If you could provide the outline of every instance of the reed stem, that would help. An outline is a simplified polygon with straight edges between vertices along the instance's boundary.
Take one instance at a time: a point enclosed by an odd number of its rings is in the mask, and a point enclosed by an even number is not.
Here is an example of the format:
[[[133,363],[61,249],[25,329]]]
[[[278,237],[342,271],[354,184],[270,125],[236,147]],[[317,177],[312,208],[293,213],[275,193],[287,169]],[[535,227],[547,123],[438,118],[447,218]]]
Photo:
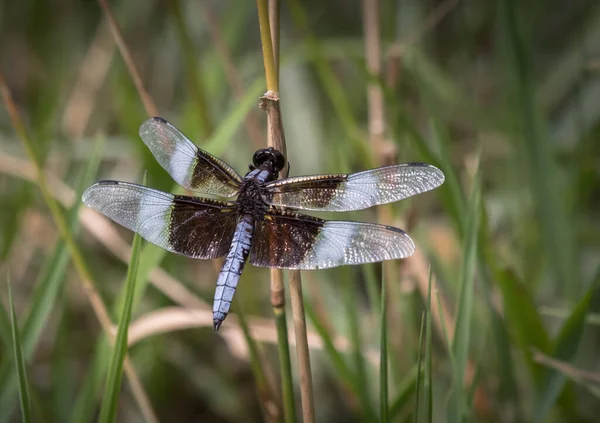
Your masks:
[[[286,155],[286,145],[279,101],[279,86],[278,82],[279,70],[279,17],[280,5],[279,0],[257,0],[267,86],[267,93],[263,97],[261,106],[266,110],[268,119],[268,136],[269,144]],[[314,402],[312,388],[312,377],[303,302],[300,271],[290,271],[289,276],[293,315],[295,329],[303,415],[304,422],[310,423],[315,421]],[[285,314],[283,288],[281,272],[277,270],[272,270],[272,300],[277,322],[283,321]],[[284,327],[278,323],[279,342],[284,342],[285,346],[280,347],[280,358],[289,362],[289,351],[287,331],[283,332]],[[293,404],[289,404],[291,409],[286,409],[286,421],[295,421],[295,414],[291,415]],[[283,371],[289,371],[282,362],[282,376],[284,380],[291,376],[291,367],[287,376]],[[283,176],[287,176],[289,169],[289,163],[282,172]],[[287,389],[284,385],[284,396]],[[288,351],[284,355],[285,347]]]
[[[269,3],[265,0],[257,0],[257,5],[259,20],[261,40],[267,87],[267,91],[261,99],[261,107],[267,112],[268,138],[268,145],[273,147],[286,156],[286,148],[278,96],[278,74],[273,47],[278,45],[278,30],[271,34],[271,21],[269,15]],[[278,340],[278,350],[281,375],[285,422],[296,422],[296,415],[293,385],[293,377],[291,367],[287,322],[285,311],[285,292],[283,282],[283,272],[279,269],[271,269],[270,275],[271,287],[271,302],[275,318]],[[278,27],[278,16],[273,17],[274,26]],[[284,175],[288,173],[283,169]]]

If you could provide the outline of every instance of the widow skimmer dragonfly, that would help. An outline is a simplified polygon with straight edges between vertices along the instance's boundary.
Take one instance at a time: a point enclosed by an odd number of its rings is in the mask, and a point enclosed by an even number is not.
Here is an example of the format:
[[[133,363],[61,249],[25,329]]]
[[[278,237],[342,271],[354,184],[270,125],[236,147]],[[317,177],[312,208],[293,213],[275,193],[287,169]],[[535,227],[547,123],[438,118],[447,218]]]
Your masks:
[[[434,166],[418,163],[393,165],[351,174],[300,176],[277,180],[278,173],[284,168],[285,158],[279,151],[269,148],[256,151],[250,170],[243,178],[229,165],[195,145],[175,127],[162,118],[153,117],[142,124],[139,132],[142,139],[160,164],[180,186],[192,191],[235,200],[225,201],[182,195],[174,195],[131,183],[118,181],[100,181],[87,188],[82,197],[84,203],[121,225],[136,232],[148,241],[169,251],[198,259],[212,259],[227,255],[218,277],[213,306],[213,327],[217,332],[228,312],[246,260],[255,266],[286,269],[323,269],[344,265],[368,263],[407,257],[414,253],[415,245],[406,232],[394,227],[375,224],[344,221],[329,221],[298,213],[296,209],[316,211],[347,211],[364,209],[375,205],[393,202],[436,188],[444,182],[444,174]]]

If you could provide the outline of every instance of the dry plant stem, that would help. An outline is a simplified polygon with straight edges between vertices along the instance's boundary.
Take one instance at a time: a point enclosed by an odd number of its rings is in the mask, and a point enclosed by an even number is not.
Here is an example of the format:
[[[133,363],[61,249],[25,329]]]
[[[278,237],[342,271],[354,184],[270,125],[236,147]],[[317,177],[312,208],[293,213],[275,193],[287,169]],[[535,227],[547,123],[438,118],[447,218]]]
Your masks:
[[[158,110],[154,102],[144,87],[142,81],[141,77],[135,65],[129,49],[125,43],[119,26],[107,1],[105,0],[97,0],[104,12],[108,21],[114,38],[118,48],[125,62],[132,79],[141,98],[145,109],[149,116],[159,116]]]
[[[316,422],[315,416],[314,399],[312,385],[312,377],[305,314],[303,302],[301,277],[299,271],[290,271],[289,276],[290,294],[292,305],[292,309],[296,339],[296,347],[299,372],[302,406],[303,422]]]
[[[386,69],[386,80],[389,87],[394,88],[397,86],[402,72],[401,58],[404,50],[419,41],[426,33],[432,29],[452,10],[457,6],[460,0],[446,0],[441,3],[435,9],[416,30],[412,31],[405,39],[395,42],[387,51],[387,55],[388,59]]]
[[[600,384],[600,373],[581,370],[572,366],[570,363],[555,359],[544,354],[539,351],[533,351],[533,360],[546,366],[557,370],[573,380],[578,380],[591,383]]]
[[[267,87],[267,92],[261,99],[260,107],[267,111],[268,133],[268,144],[286,155],[285,142],[278,100],[278,77],[273,52],[273,42],[270,29],[269,12],[267,0],[257,0],[257,5],[259,20],[261,40]],[[285,310],[285,295],[282,271],[278,269],[271,269],[271,299],[277,331],[279,360],[281,372],[282,393],[285,422],[296,422],[296,416],[289,346],[289,340]]]
[[[375,82],[369,82],[367,88],[369,142],[377,164],[381,166],[393,164],[396,160],[396,147],[391,143],[385,141],[386,122],[384,97],[381,86]],[[380,14],[380,7],[379,0],[363,0],[363,24],[365,36],[365,53],[367,69],[370,75],[376,78],[380,78],[382,73]],[[397,286],[398,280],[397,262],[387,261],[382,264],[386,277],[382,282],[388,284],[389,298],[398,298],[398,291]],[[401,338],[402,328],[399,310],[392,305],[396,302],[391,302],[387,312],[389,319],[389,325],[388,329],[397,334],[391,341],[391,346],[397,348]],[[377,210],[379,224],[393,225],[391,205],[382,205]],[[390,364],[394,366],[393,358]]]
[[[370,75],[377,78],[381,73],[381,50],[379,16],[379,0],[363,0],[363,23],[365,35],[365,52],[367,69]],[[385,130],[385,119],[383,95],[381,87],[376,82],[369,82],[367,88],[369,138],[374,153],[378,155],[384,152],[382,144]],[[385,164],[382,157],[377,157],[379,163]]]
[[[279,68],[278,64],[279,52],[279,0],[270,0],[267,8],[266,0],[257,0],[260,27],[267,87],[267,92],[263,98],[263,105],[266,110],[268,118],[268,132],[269,144],[286,155],[286,145],[279,101],[279,89],[278,80]],[[312,388],[312,376],[310,364],[310,358],[307,340],[306,325],[302,298],[301,279],[299,271],[289,271],[289,277],[295,330],[299,372],[301,381],[301,392],[303,419],[305,423],[315,422],[314,402]],[[289,162],[284,171],[284,177],[289,173]],[[279,289],[283,292],[283,286],[272,286],[272,288]],[[271,280],[276,282],[282,278],[277,277]],[[272,272],[273,276],[277,272]]]
[[[38,156],[29,137],[10,92],[4,81],[4,78],[0,74],[0,91],[11,119],[14,129],[24,145],[28,155],[35,167],[36,179],[45,201],[51,211],[52,217],[71,253],[73,262],[82,283],[86,295],[104,331],[110,340],[114,342],[114,335],[111,330],[111,321],[107,310],[95,287],[89,270],[69,230],[64,216],[57,203],[50,193],[41,166],[41,161]],[[126,358],[124,367],[133,393],[139,406],[147,421],[154,422],[158,421],[145,392],[130,361]]]
[[[401,56],[406,48],[418,42],[429,31],[439,24],[442,19],[447,16],[449,12],[453,10],[461,0],[446,0],[438,5],[435,9],[415,31],[411,32],[405,40],[394,43],[387,52],[388,55],[393,56]]]

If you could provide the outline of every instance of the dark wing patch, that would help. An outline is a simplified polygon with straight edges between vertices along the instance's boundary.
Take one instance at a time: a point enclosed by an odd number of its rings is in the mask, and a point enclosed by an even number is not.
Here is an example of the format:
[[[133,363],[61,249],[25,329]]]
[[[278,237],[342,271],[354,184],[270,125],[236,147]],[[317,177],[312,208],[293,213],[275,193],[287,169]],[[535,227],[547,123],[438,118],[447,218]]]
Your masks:
[[[414,243],[404,231],[393,227],[366,223],[341,221],[328,221],[295,213],[270,209],[263,220],[257,220],[255,233],[249,260],[254,266],[304,270],[329,268],[344,265],[369,263],[408,257],[414,253]]]
[[[434,189],[444,182],[444,175],[440,170],[433,166],[421,163],[412,163],[388,166],[352,174],[302,176],[277,180],[266,184],[264,199],[267,203],[272,205],[306,210],[323,211],[347,211],[364,209],[376,205],[398,201],[420,193]]]
[[[173,195],[139,185],[115,181],[101,181],[91,186],[83,193],[82,200],[88,206],[98,211],[117,223],[140,234],[146,240],[169,251],[194,258],[211,259],[225,255],[229,248],[237,222],[235,204],[194,197]]]
[[[157,117],[152,117],[142,124],[139,132],[142,139],[160,164],[171,176],[176,182],[185,188],[197,192],[224,197],[231,197],[236,196],[242,179],[236,171],[224,162],[207,152],[200,149],[176,128],[164,119]]]

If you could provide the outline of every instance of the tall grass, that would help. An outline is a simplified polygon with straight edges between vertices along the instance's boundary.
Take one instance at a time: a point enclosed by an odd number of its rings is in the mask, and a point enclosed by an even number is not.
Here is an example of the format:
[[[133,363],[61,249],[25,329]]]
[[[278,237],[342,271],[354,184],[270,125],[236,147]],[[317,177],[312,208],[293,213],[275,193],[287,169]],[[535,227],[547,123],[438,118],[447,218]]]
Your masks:
[[[104,421],[296,421],[302,403],[303,421],[479,421],[512,422],[593,421],[599,410],[600,384],[597,376],[598,254],[598,170],[597,34],[600,30],[600,6],[592,0],[557,7],[550,2],[372,2],[361,4],[301,1],[269,2],[190,2],[99,2],[73,1],[61,11],[49,4],[6,3],[0,16],[0,85],[5,105],[0,112],[0,274],[10,273],[12,293],[0,288],[3,305],[0,321],[0,421],[96,421],[98,411]],[[149,187],[178,189],[138,140],[137,129],[146,115],[164,115],[204,148],[243,172],[254,150],[267,144],[267,118],[256,107],[266,88],[279,94],[292,175],[359,171],[388,162],[424,161],[441,167],[447,182],[435,191],[387,208],[325,218],[377,221],[406,229],[418,245],[415,256],[398,264],[305,272],[293,301],[280,302],[273,319],[267,270],[246,267],[230,317],[216,336],[200,317],[209,312],[218,264],[184,259],[147,244],[131,255],[131,236],[79,205],[80,191],[96,178],[134,180],[146,169]],[[126,327],[119,328],[117,349],[112,349],[113,323],[125,305],[135,325],[155,310],[177,308],[163,323],[154,321],[142,340],[126,349]],[[287,316],[292,316],[301,337],[290,336]],[[193,307],[197,320],[181,319]],[[77,131],[62,122],[78,122]],[[71,98],[84,101],[67,107]],[[126,377],[119,383],[121,363]]]

